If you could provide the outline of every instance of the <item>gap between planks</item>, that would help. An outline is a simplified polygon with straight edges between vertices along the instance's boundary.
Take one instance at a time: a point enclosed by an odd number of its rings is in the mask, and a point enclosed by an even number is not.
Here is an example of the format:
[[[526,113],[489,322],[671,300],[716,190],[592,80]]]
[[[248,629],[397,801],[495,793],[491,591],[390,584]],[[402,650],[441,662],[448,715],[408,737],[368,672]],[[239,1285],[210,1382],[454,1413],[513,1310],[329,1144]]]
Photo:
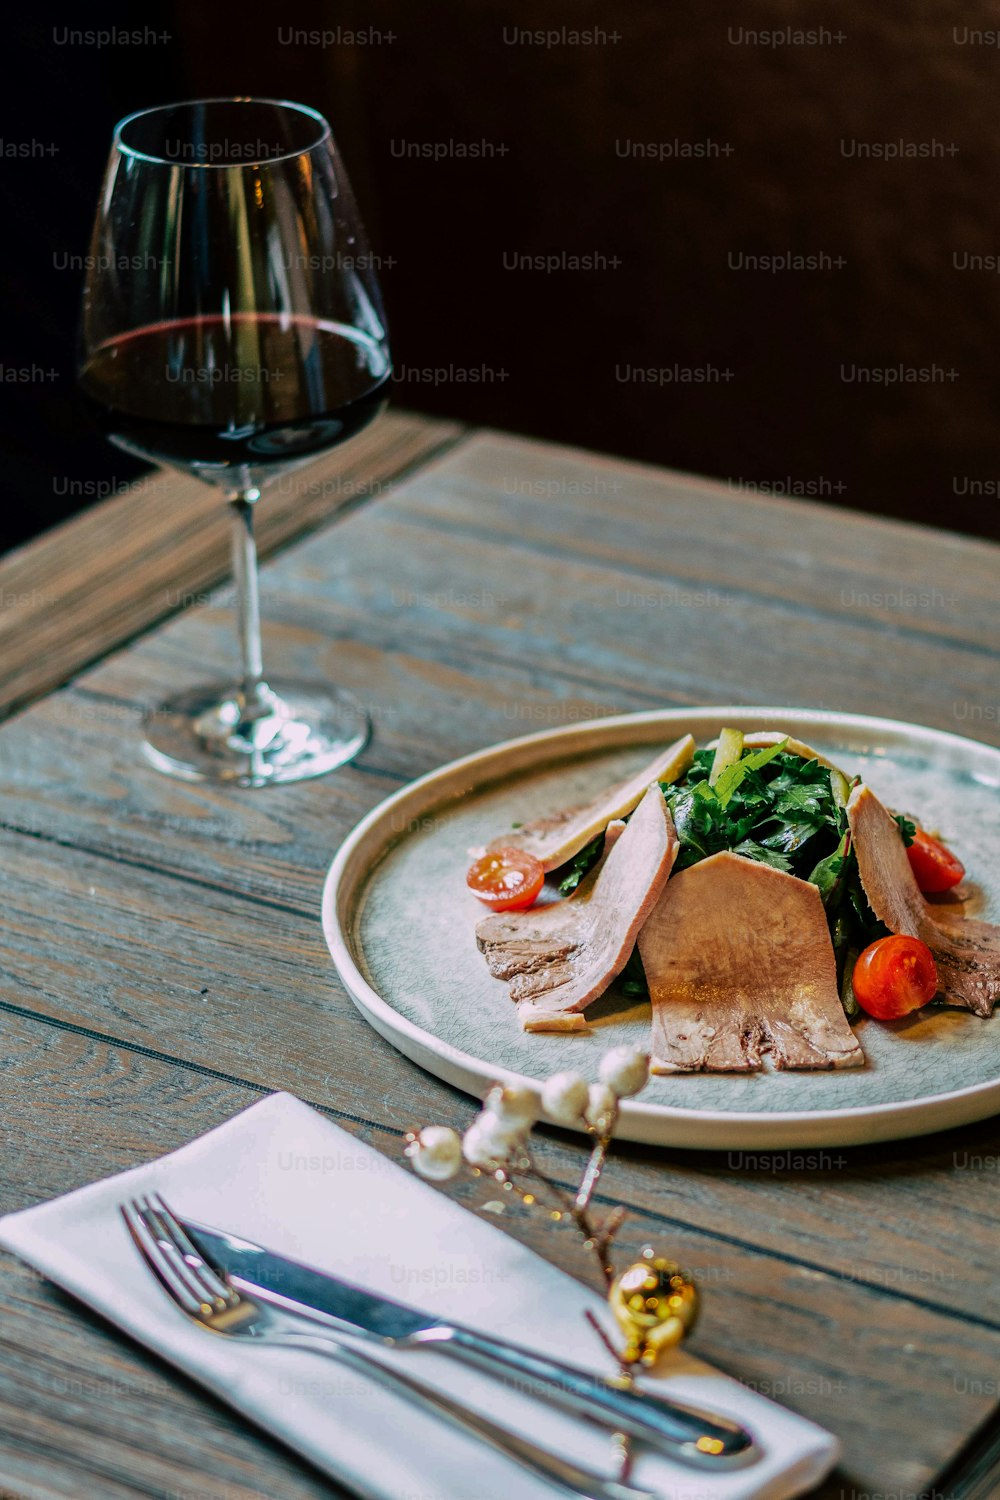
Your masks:
[[[635,1210],[639,1216],[655,1224],[682,1231],[737,1250],[763,1255],[791,1268],[825,1275],[836,1281],[862,1285],[870,1292],[989,1332],[1000,1332],[1000,1321],[980,1317],[879,1282],[832,1270],[823,1264],[769,1247],[765,1249],[736,1235],[698,1225],[661,1211],[648,1204],[642,1204]],[[261,1097],[273,1092],[267,1085],[138,1043],[127,1041],[108,1033],[0,1000],[1,1012],[109,1047],[127,1052],[244,1090]],[[346,1121],[396,1139],[402,1139],[405,1132],[397,1127],[303,1097],[304,1103],[335,1121]],[[575,1190],[576,1183],[549,1173],[550,1181],[569,1195]],[[608,1209],[618,1206],[618,1197],[596,1192],[593,1200]]]
[[[152,628],[187,609],[229,576],[230,525],[224,502],[199,480],[165,471],[87,509],[0,560],[0,646],[5,664],[0,680],[0,719],[21,710]],[[258,523],[258,548],[263,561],[334,518],[352,512],[465,441],[469,429],[437,419],[390,410],[373,427],[304,471],[301,480],[265,496]]]

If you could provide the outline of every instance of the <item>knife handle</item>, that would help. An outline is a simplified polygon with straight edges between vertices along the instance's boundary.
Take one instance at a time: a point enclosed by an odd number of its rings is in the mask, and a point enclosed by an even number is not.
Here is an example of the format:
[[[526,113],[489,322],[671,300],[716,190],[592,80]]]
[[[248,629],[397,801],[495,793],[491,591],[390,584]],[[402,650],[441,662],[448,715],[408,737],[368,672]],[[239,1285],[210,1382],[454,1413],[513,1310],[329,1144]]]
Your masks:
[[[668,1398],[628,1388],[521,1347],[462,1328],[440,1325],[425,1332],[410,1336],[406,1343],[432,1344],[496,1375],[498,1364],[543,1384],[553,1402],[606,1426],[610,1417],[616,1428],[676,1457],[708,1467],[747,1461],[757,1456],[752,1435],[737,1423],[717,1415],[709,1415]]]

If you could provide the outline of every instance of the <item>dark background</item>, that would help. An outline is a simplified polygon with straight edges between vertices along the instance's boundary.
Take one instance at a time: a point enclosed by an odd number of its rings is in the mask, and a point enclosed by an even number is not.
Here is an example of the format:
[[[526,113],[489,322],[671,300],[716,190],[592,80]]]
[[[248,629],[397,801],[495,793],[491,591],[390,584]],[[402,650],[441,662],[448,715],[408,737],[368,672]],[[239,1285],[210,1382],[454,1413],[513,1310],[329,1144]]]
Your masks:
[[[0,187],[4,291],[0,551],[142,472],[90,431],[73,393],[74,336],[81,274],[66,258],[83,255],[113,122],[131,109],[197,94],[255,93],[310,102],[330,117],[382,266],[403,405],[723,477],[806,493],[847,506],[998,536],[1000,274],[960,268],[968,255],[1000,258],[1000,48],[969,38],[978,29],[997,34],[1000,11],[986,0],[903,0],[888,13],[855,0],[763,0],[737,5],[716,0],[572,0],[440,0],[261,8],[190,2],[60,16],[31,10],[6,22]],[[512,255],[603,256],[600,270],[547,273],[504,265]],[[157,34],[139,46],[60,42],[61,30],[116,26]],[[511,41],[516,29],[598,27],[597,43],[548,46]],[[738,270],[741,255],[827,256],[819,270]],[[488,142],[482,159],[414,160],[407,146]],[[854,145],[904,141],[944,154],[893,160],[863,159]],[[903,368],[932,374],[922,383],[860,384],[845,372]],[[368,43],[289,41],[290,31],[366,30]],[[811,43],[760,46],[747,35],[786,29],[826,32]],[[445,368],[486,370],[481,384],[419,375]],[[663,146],[663,161],[633,155],[633,142]],[[684,158],[673,144],[705,147],[710,154]],[[703,383],[680,383],[679,371],[709,372]],[[10,156],[11,144],[31,143],[31,156]],[[667,371],[641,382],[634,370]]]

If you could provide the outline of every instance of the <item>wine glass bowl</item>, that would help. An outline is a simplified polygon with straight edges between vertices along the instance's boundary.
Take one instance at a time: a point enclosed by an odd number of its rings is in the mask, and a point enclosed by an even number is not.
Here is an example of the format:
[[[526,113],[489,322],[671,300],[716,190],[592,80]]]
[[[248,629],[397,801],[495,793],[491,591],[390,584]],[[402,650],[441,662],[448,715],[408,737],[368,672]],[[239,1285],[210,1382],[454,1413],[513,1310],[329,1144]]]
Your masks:
[[[85,400],[112,441],[140,457],[190,473],[222,491],[234,514],[233,564],[240,611],[241,681],[191,690],[147,715],[145,754],[160,769],[182,777],[261,785],[322,774],[354,756],[368,738],[368,717],[344,692],[323,684],[287,687],[264,680],[261,657],[252,510],[269,482],[361,431],[385,405],[392,364],[380,292],[349,183],[323,116],[302,105],[259,99],[212,99],[152,108],[127,117],[116,127],[95,222],[83,299],[78,381]]]

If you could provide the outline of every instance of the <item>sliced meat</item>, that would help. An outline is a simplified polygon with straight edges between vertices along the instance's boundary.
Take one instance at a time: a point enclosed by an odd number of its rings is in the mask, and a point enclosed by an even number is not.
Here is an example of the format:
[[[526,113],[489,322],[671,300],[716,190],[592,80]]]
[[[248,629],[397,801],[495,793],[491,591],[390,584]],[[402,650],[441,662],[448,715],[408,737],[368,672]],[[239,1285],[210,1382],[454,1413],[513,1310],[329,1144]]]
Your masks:
[[[589,874],[572,898],[534,910],[489,915],[477,925],[477,941],[493,976],[509,982],[511,998],[516,1002],[524,1030],[578,1030],[586,1026],[581,1011],[603,993],[629,960],[639,931],[660,895],[677,854],[676,833],[659,784],[651,785],[623,831],[612,837],[599,869]]]
[[[692,763],[695,747],[694,739],[688,734],[677,741],[627,779],[609,787],[588,803],[568,808],[535,820],[492,841],[487,848],[515,847],[530,852],[541,861],[547,872],[567,862],[599,833],[604,831],[611,820],[624,817],[637,806],[652,782],[671,782],[682,776]]]
[[[822,901],[816,886],[728,851],[710,857],[671,878],[637,941],[652,999],[652,1070],[661,1073],[704,1071],[747,1072],[759,1070],[763,1054],[768,1051],[779,1069],[821,1069],[863,1066],[865,1058],[845,1015],[838,993],[835,958]]]
[[[918,888],[896,820],[870,789],[863,785],[856,788],[849,799],[847,811],[862,884],[873,913],[893,932],[914,936],[926,943],[934,955],[942,991],[949,1002],[986,1018],[1000,998],[1000,927],[946,913],[929,905]]]
[[[494,977],[510,981],[511,999],[523,1003],[519,1012],[525,1030],[586,1030],[586,1023],[580,1011],[554,1010],[543,1004],[536,1016],[530,1009],[536,983],[555,987],[570,975],[569,961],[579,947],[579,939],[586,919],[581,909],[588,901],[611,851],[628,825],[617,819],[608,825],[601,857],[569,897],[525,912],[493,915],[477,925],[477,942]]]

